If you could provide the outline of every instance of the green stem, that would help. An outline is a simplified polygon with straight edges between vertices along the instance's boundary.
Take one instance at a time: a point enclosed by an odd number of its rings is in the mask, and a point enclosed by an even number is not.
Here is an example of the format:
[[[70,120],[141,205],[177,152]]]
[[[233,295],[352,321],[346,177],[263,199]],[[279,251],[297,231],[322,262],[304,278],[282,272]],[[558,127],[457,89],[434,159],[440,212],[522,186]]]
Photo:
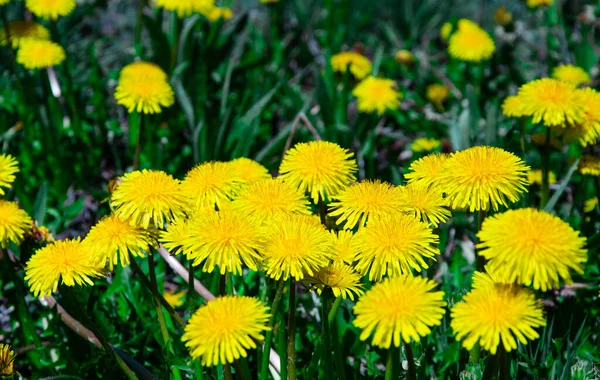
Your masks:
[[[523,120],[520,121],[520,145],[521,149],[522,157],[525,157],[525,126],[526,122],[524,118]]]
[[[386,369],[385,374],[385,380],[394,380],[398,379],[397,373],[399,369],[399,357],[398,353],[399,353],[398,347],[392,344],[388,350],[388,355],[385,368]]]
[[[319,198],[318,204],[320,219],[322,224],[325,225],[326,225],[326,215],[327,213],[325,203],[322,197],[320,195]]]
[[[139,161],[141,146],[141,137],[143,133],[144,126],[145,120],[145,114],[141,112],[140,117],[137,139],[136,140],[136,146],[133,163],[133,167],[132,169],[133,171],[138,170],[139,166]]]
[[[411,343],[406,343],[405,341],[405,349],[408,365],[408,372],[407,376],[408,380],[415,380],[417,379],[416,372],[416,368],[415,364],[414,355]]]
[[[482,380],[491,380],[496,372],[497,372],[497,368],[498,355],[492,355],[490,354],[487,359],[485,369],[482,378]]]
[[[477,220],[478,226],[477,225],[477,230],[478,234],[481,231],[483,223],[485,219],[486,215],[486,211],[484,210],[479,210],[478,213]],[[478,253],[477,256],[477,260],[476,267],[478,271],[483,272],[485,269],[485,265],[486,261],[484,257]]]
[[[315,346],[313,355],[312,356],[307,373],[306,378],[309,379],[315,378],[315,376],[322,353],[323,349],[323,343],[324,337],[322,331],[321,334]],[[335,320],[337,315],[337,312],[342,302],[342,297],[337,297],[330,310],[327,318],[329,324],[329,328],[332,329]],[[323,315],[322,318],[326,318]]]
[[[162,309],[160,304],[157,299],[153,296],[153,300],[158,320],[160,326],[161,334],[163,341],[165,347],[167,347],[169,340],[169,334],[166,325]],[[158,294],[157,279],[156,280],[155,265],[154,256],[149,253],[148,258],[150,277],[150,283],[154,294]]]
[[[548,203],[549,197],[549,177],[550,155],[550,151],[551,129],[547,127],[546,139],[542,156],[542,180],[541,199],[540,208],[542,208]]]
[[[194,297],[193,297],[195,293],[194,284],[195,277],[194,276],[194,266],[192,265],[193,261],[190,260],[188,264],[188,288],[186,296],[187,305],[190,312],[191,313],[194,311],[195,307],[194,301]]]
[[[499,373],[498,380],[508,380],[510,376],[510,367],[509,354],[501,343],[498,348],[498,357]]]
[[[136,21],[135,29],[134,34],[134,49],[137,56],[141,58],[142,54],[141,35],[142,30],[143,10],[145,6],[146,0],[138,0],[138,5]]]
[[[225,276],[226,294],[228,295],[232,295],[234,294],[233,277],[232,273],[230,272],[226,272]]]
[[[288,351],[287,365],[288,371],[288,380],[296,380],[295,350],[295,332],[296,328],[295,324],[296,300],[296,284],[293,278],[290,278],[289,285],[289,294],[288,317]]]
[[[278,314],[277,345],[277,350],[279,354],[280,358],[280,375],[281,379],[287,379],[287,359],[286,344],[285,317],[285,312],[281,309],[276,313]]]
[[[171,55],[170,72],[172,73],[176,66],[179,47],[179,36],[181,29],[182,24],[182,20],[175,14],[175,19],[172,32],[173,34],[173,43]]]
[[[268,371],[269,359],[273,333],[273,328],[274,326],[278,308],[283,292],[284,285],[285,281],[281,280],[278,285],[273,301],[271,309],[271,313],[269,321],[269,329],[266,335],[262,356],[262,360],[260,370],[260,380],[266,380]]]
[[[331,333],[333,345],[333,350],[335,362],[337,373],[337,378],[340,380],[346,380],[345,373],[345,368],[346,358],[344,355],[339,335],[338,326],[334,324],[331,328]]]
[[[224,380],[233,380],[232,374],[231,371],[231,367],[229,364],[225,363],[224,365],[223,363],[223,372]]]
[[[325,373],[325,378],[330,379],[334,378],[333,372],[331,367],[332,363],[332,358],[331,356],[332,352],[330,340],[329,321],[327,317],[329,313],[328,308],[329,298],[328,294],[330,290],[326,288],[323,292],[322,303],[322,326],[323,348],[323,362]]]

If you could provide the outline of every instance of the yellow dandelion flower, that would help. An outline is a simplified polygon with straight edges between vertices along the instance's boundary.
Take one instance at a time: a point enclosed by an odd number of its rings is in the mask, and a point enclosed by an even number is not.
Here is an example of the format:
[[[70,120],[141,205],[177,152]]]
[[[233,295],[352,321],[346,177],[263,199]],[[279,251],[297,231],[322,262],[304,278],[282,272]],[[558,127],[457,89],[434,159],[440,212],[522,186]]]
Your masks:
[[[212,212],[201,216],[197,216],[188,223],[188,235],[182,242],[186,256],[193,266],[197,266],[203,263],[203,272],[212,272],[217,265],[222,275],[228,272],[238,275],[242,274],[242,262],[252,270],[258,270],[257,263],[260,259],[259,251],[261,229],[248,218],[236,212],[227,210]]]
[[[412,183],[403,188],[403,196],[405,203],[402,209],[421,221],[431,224],[435,228],[441,223],[446,223],[451,216],[451,212],[447,209],[448,205],[448,200],[444,198],[442,190],[436,187],[431,187],[422,183]]]
[[[349,69],[355,78],[360,80],[371,74],[372,68],[372,64],[368,58],[358,53],[349,51],[351,52],[341,52],[331,57],[331,63],[332,67],[335,72],[344,73]]]
[[[446,162],[450,156],[446,154],[441,154],[437,153],[435,154],[430,154],[417,160],[412,162],[409,167],[409,172],[404,176],[408,183],[423,183],[429,186],[436,186],[440,185],[440,177]]]
[[[0,0],[0,6],[3,5],[7,4],[7,3],[11,1],[9,0]]]
[[[411,149],[414,152],[430,152],[440,147],[440,141],[436,139],[422,137],[424,138],[418,138],[414,140],[411,144]]]
[[[231,9],[226,7],[215,7],[205,11],[201,11],[199,12],[211,22],[215,22],[219,20],[227,21],[233,17],[233,13]]]
[[[202,366],[215,366],[219,364],[232,363],[236,360],[247,356],[247,350],[257,348],[257,343],[264,340],[262,332],[271,329],[266,325],[270,317],[269,308],[257,299],[249,297],[237,296],[224,296],[211,301],[202,306],[193,314],[185,328],[182,340],[190,352],[190,356],[194,359],[201,359]]]
[[[340,261],[336,261],[328,266],[321,269],[312,277],[307,278],[305,282],[311,286],[310,290],[321,294],[324,288],[330,288],[336,298],[341,296],[344,299],[348,298],[354,301],[354,296],[362,296],[364,292],[360,283],[362,276],[355,272],[352,267]]]
[[[538,169],[534,170],[529,170],[527,174],[529,184],[532,185],[536,184],[541,186],[543,178],[542,171]],[[549,180],[549,184],[552,184],[556,183],[556,175],[552,172],[550,171],[548,176]]]
[[[130,79],[165,80],[163,81],[168,81],[168,77],[166,73],[159,66],[155,64],[150,62],[141,61],[137,61],[124,66],[121,70],[119,74],[119,81],[122,81]]]
[[[589,199],[584,202],[584,212],[587,213],[594,211],[598,205],[598,198],[596,197]]]
[[[245,183],[251,183],[268,178],[272,178],[267,168],[255,161],[249,158],[241,157],[228,162],[228,164],[233,172],[235,172],[235,176],[239,176]]]
[[[90,246],[92,256],[96,260],[103,266],[108,262],[111,270],[119,263],[124,267],[130,264],[129,254],[138,257],[145,257],[145,252],[150,253],[151,248],[156,244],[156,236],[151,232],[140,227],[131,225],[128,221],[124,220],[113,213],[112,215],[102,218],[90,231],[83,242]]]
[[[563,279],[567,283],[571,283],[570,269],[583,274],[583,264],[587,258],[587,252],[584,248],[586,239],[582,237],[565,222],[550,213],[530,208],[512,210],[486,218],[478,235],[480,243],[476,246],[480,249],[479,254],[489,260],[487,267],[488,272],[493,273],[510,282],[514,282],[545,291],[553,287],[559,287],[559,279]]]
[[[555,67],[552,73],[552,78],[556,79],[574,84],[576,86],[587,83],[591,82],[591,77],[586,71],[581,68],[577,66],[565,64]]]
[[[414,64],[416,60],[414,56],[409,50],[402,49],[397,51],[394,57],[395,61],[400,64],[402,64],[406,66],[410,66]]]
[[[161,232],[160,237],[160,242],[171,254],[176,255],[188,251],[187,247],[184,247],[185,240],[189,235],[189,231],[190,219],[179,219],[169,224],[166,231]]]
[[[518,96],[514,95],[513,96],[509,96],[504,99],[502,106],[502,111],[505,116],[510,117],[520,117],[524,116],[523,103],[522,99]]]
[[[526,3],[529,8],[537,8],[539,7],[551,5],[553,2],[553,0],[527,0]]]
[[[188,203],[179,182],[170,175],[161,171],[144,170],[124,174],[121,183],[113,193],[111,199],[111,205],[115,208],[114,213],[118,216],[129,221],[132,226],[139,226],[148,229],[151,225],[162,229],[165,222],[170,222],[184,216],[184,209]]]
[[[311,214],[309,201],[302,192],[288,182],[284,182],[278,178],[271,178],[255,182],[244,189],[235,200],[231,204],[232,209],[235,210],[251,219],[255,223],[261,224],[276,216],[290,213]]]
[[[351,93],[357,98],[357,107],[360,112],[368,113],[372,113],[376,112],[381,115],[387,110],[393,110],[399,107],[402,94],[396,90],[396,84],[394,80],[377,78],[369,76],[358,84]]]
[[[480,62],[491,58],[495,51],[495,45],[493,40],[487,32],[478,25],[472,21],[467,19],[460,19],[457,25],[457,31],[450,36],[448,43],[448,52],[451,57],[464,61],[473,62]]]
[[[29,11],[31,11],[34,15],[47,20],[56,20],[60,17],[69,15],[75,8],[76,4],[75,0],[26,0],[25,5]]]
[[[319,218],[313,215],[287,214],[275,218],[264,228],[261,252],[263,256],[263,268],[267,276],[276,280],[286,280],[291,276],[297,280],[302,280],[306,276],[312,276],[320,269],[328,265],[333,256],[333,241],[327,230],[320,222]]]
[[[30,258],[25,269],[25,279],[28,283],[31,291],[35,296],[41,298],[56,292],[60,281],[66,286],[85,285],[93,285],[92,278],[97,277],[102,277],[101,267],[92,257],[89,247],[81,242],[79,238],[71,240],[56,241],[36,251],[34,255]]]
[[[353,310],[356,317],[353,324],[363,330],[359,338],[364,341],[373,335],[372,344],[382,348],[389,348],[392,344],[396,347],[400,346],[402,340],[406,343],[417,341],[431,333],[431,327],[440,325],[445,311],[444,293],[440,291],[434,291],[436,283],[425,278],[409,276],[399,276],[374,285],[365,295],[359,298]]]
[[[47,28],[33,21],[18,20],[9,23],[8,27],[10,34],[10,38],[11,46],[16,50],[22,42],[28,39],[50,40],[50,33]],[[0,32],[0,46],[6,46],[8,43],[6,36],[6,30],[3,28]]]
[[[583,155],[580,159],[578,166],[578,170],[581,174],[586,175],[596,176],[600,176],[600,160],[596,157],[589,155]]]
[[[182,291],[176,292],[172,290],[168,290],[163,293],[163,297],[171,307],[176,308],[182,306],[184,303],[184,298],[186,294],[186,291]]]
[[[523,116],[531,116],[533,123],[538,123],[543,122],[544,125],[549,127],[554,126],[566,127],[566,124],[574,124],[582,121],[584,117],[583,105],[581,103],[580,95],[573,84],[555,79],[547,78],[543,78],[525,84],[520,87],[517,97],[520,99],[521,103],[519,110]]]
[[[517,348],[517,340],[522,344],[527,344],[528,340],[534,340],[540,337],[534,329],[546,325],[541,304],[535,298],[533,293],[516,285],[498,283],[494,278],[488,274],[476,272],[473,277],[473,289],[463,297],[463,301],[456,304],[451,311],[451,326],[456,335],[456,339],[462,342],[462,346],[469,350],[473,348],[477,342],[486,350],[495,355],[501,342],[507,352]]]
[[[342,230],[337,232],[331,231],[330,232],[334,241],[333,250],[333,257],[334,261],[344,262],[348,264],[353,264],[354,260],[355,253],[353,249],[353,241],[354,233],[349,230]]]
[[[15,158],[10,155],[6,154],[0,154],[0,195],[4,195],[5,193],[2,187],[8,188],[10,189],[12,184],[16,178],[15,175],[19,171],[18,166],[18,162]]]
[[[334,197],[335,201],[330,204],[330,216],[338,218],[336,223],[340,225],[345,222],[344,229],[354,229],[357,225],[362,226],[366,225],[372,216],[378,216],[391,215],[400,213],[400,209],[405,206],[405,201],[401,189],[392,185],[377,180],[375,181],[364,181],[354,184],[338,195]]]
[[[468,208],[472,211],[493,209],[497,211],[500,204],[507,207],[509,202],[513,203],[519,200],[523,193],[527,191],[527,172],[530,168],[518,157],[513,154],[499,148],[483,146],[477,146],[453,154],[447,161],[443,172],[440,176],[440,180],[444,183],[444,190],[452,208],[457,209]]]
[[[424,259],[434,259],[440,252],[437,247],[438,237],[425,223],[421,222],[410,215],[395,215],[391,216],[384,216],[371,220],[367,226],[361,229],[354,235],[353,246],[356,252],[355,259],[357,263],[354,268],[363,275],[369,272],[369,279],[373,281],[379,281],[386,275],[392,277],[411,273],[411,269],[418,271],[429,268]]]
[[[129,113],[138,112],[148,114],[160,113],[164,107],[169,107],[174,104],[175,99],[173,90],[169,82],[158,74],[157,69],[151,70],[147,66],[142,68],[136,65],[131,67],[127,70],[126,74],[122,74],[114,95],[117,103],[126,107]]]
[[[443,110],[444,108],[443,104],[448,98],[450,93],[450,89],[446,86],[435,83],[427,86],[426,91],[426,96],[429,101],[439,110]]]
[[[494,20],[497,24],[502,26],[506,26],[512,23],[513,17],[512,13],[504,6],[499,6],[496,10],[494,14]]]
[[[240,190],[245,183],[237,171],[233,170],[232,166],[228,163],[220,162],[207,162],[198,165],[188,172],[182,183],[182,188],[184,193],[187,197],[191,206],[195,209],[203,207],[220,207],[221,204],[233,198]]]
[[[27,213],[18,206],[16,202],[11,202],[0,199],[0,248],[7,248],[9,243],[12,242],[18,245],[23,239],[25,234],[32,229],[33,222]]]
[[[179,18],[192,15],[192,14],[197,12],[202,14],[206,13],[210,10],[215,7],[215,0],[157,0],[156,3],[157,7],[165,9],[167,11],[171,11],[176,12]]]
[[[440,38],[445,41],[447,41],[448,40],[453,29],[453,25],[449,22],[445,22],[440,29]]]
[[[65,59],[65,51],[60,45],[48,40],[27,39],[20,42],[20,47],[17,53],[16,61],[28,69],[40,69],[58,65],[62,63]]]
[[[544,147],[546,145],[546,141],[548,141],[548,139],[546,135],[546,133],[537,133],[530,136],[533,143],[540,147]],[[550,136],[549,142],[550,146],[556,149],[562,149],[563,145],[559,140],[552,136]]]
[[[555,133],[563,138],[563,141],[567,142],[578,141],[583,146],[596,143],[597,139],[600,135],[600,93],[590,88],[576,90],[580,95],[580,100],[583,106],[584,116],[580,122],[567,128],[554,128]]]
[[[319,199],[324,200],[337,195],[356,180],[354,174],[357,170],[356,162],[353,158],[354,154],[334,143],[323,141],[312,141],[307,143],[298,143],[286,152],[279,169],[281,179],[298,188],[303,192],[308,192],[312,200],[317,203]]]
[[[13,364],[16,356],[10,345],[0,343],[0,376],[4,377],[5,375],[12,379],[13,371]]]

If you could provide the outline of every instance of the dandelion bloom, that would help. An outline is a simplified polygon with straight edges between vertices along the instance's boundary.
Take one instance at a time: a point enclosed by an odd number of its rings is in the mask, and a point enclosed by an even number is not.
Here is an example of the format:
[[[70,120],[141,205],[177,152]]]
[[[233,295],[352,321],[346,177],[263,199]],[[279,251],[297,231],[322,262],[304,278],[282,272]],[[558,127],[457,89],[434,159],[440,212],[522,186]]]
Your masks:
[[[402,94],[396,90],[396,84],[394,80],[377,78],[369,76],[358,84],[351,93],[357,98],[357,107],[360,112],[368,113],[372,113],[376,112],[381,115],[387,110],[393,110],[399,107]]]
[[[547,78],[543,78],[525,84],[520,87],[517,97],[520,101],[521,105],[518,110],[522,116],[531,116],[533,123],[538,123],[543,122],[544,125],[550,127],[554,126],[565,127],[569,124],[574,124],[583,120],[584,116],[583,104],[581,103],[580,94],[573,84],[555,79]]]
[[[204,16],[211,22],[215,22],[219,20],[227,21],[233,17],[233,13],[231,9],[226,7],[214,7],[214,8],[204,11],[199,12]]]
[[[580,95],[580,100],[583,107],[584,115],[583,119],[574,125],[572,125],[567,128],[562,128],[560,127],[554,128],[554,132],[563,138],[563,141],[567,142],[578,141],[584,147],[590,144],[595,144],[600,134],[600,93],[590,88],[576,90]]]
[[[355,259],[357,263],[354,268],[361,274],[369,273],[369,279],[373,281],[379,281],[386,275],[391,277],[406,274],[410,274],[412,269],[418,271],[429,268],[424,259],[433,259],[441,253],[437,247],[438,237],[426,224],[416,219],[411,215],[395,215],[379,217],[371,220],[367,226],[361,229],[354,235],[353,246],[356,252]]]
[[[444,292],[434,290],[436,283],[425,278],[409,276],[401,276],[384,280],[384,282],[376,284],[362,296],[358,300],[353,310],[356,317],[353,324],[363,330],[359,338],[364,341],[372,335],[372,345],[388,349],[392,344],[396,347],[400,346],[402,340],[407,344],[413,341],[417,341],[431,333],[431,327],[440,325],[445,311]]]
[[[497,211],[500,204],[507,207],[509,202],[513,203],[519,200],[523,193],[527,191],[527,172],[530,168],[518,157],[513,154],[499,148],[483,146],[477,146],[453,154],[447,161],[440,179],[444,184],[444,188],[452,209],[460,209],[468,207],[472,211],[493,209]]]
[[[176,308],[182,306],[184,303],[184,298],[186,294],[186,291],[182,291],[176,292],[172,290],[168,290],[163,293],[163,297],[171,307]]]
[[[8,376],[8,378],[12,378],[13,374],[13,364],[16,356],[10,345],[0,343],[0,376],[5,377],[3,376]]]
[[[64,49],[59,44],[46,40],[26,39],[21,42],[18,50],[16,59],[18,63],[22,64],[26,69],[40,69],[58,65],[62,63],[66,58]]]
[[[298,188],[303,192],[308,192],[315,203],[337,195],[356,180],[354,174],[357,170],[357,164],[353,158],[354,154],[334,143],[323,141],[313,141],[306,143],[298,143],[286,152],[279,169],[281,179]]]
[[[194,209],[198,209],[204,207],[220,207],[222,203],[226,202],[234,197],[244,184],[244,182],[239,173],[235,172],[229,164],[224,162],[207,162],[198,165],[188,172],[181,185],[183,192],[189,200],[190,206]]]
[[[334,261],[344,262],[348,264],[352,264],[354,260],[355,253],[353,249],[352,243],[354,235],[353,231],[347,230],[343,230],[335,232],[330,230],[334,242],[333,249],[333,257]]]
[[[591,78],[587,72],[581,68],[577,66],[567,64],[558,66],[554,69],[552,73],[552,77],[559,80],[572,83],[576,86],[590,82]]]
[[[362,276],[354,271],[352,267],[340,261],[336,261],[326,267],[322,268],[312,277],[308,278],[305,282],[311,285],[311,291],[316,290],[318,294],[321,294],[324,288],[330,288],[336,298],[341,296],[344,299],[348,298],[354,300],[355,295],[359,297],[364,293],[361,283]]]
[[[505,116],[510,117],[520,117],[524,116],[523,102],[521,98],[515,95],[509,96],[505,98],[502,104],[502,111]]]
[[[25,4],[28,10],[32,12],[36,16],[40,17],[47,20],[56,20],[60,17],[69,15],[75,8],[76,4],[75,0],[26,0]]]
[[[427,86],[426,91],[426,96],[429,101],[439,110],[444,110],[443,104],[448,98],[450,93],[450,89],[446,86],[435,83]]]
[[[219,364],[232,363],[241,357],[247,357],[247,349],[257,349],[257,343],[264,340],[262,332],[271,329],[266,325],[270,317],[269,308],[257,299],[243,296],[223,296],[210,301],[203,305],[193,314],[185,328],[182,340],[190,352],[190,356],[194,359],[201,359],[202,366],[215,366]]]
[[[235,176],[240,177],[245,183],[249,184],[254,182],[272,177],[269,173],[268,169],[259,163],[251,159],[245,157],[241,157],[228,162],[228,164],[233,172],[235,172]]]
[[[260,229],[250,219],[230,210],[225,210],[217,212],[212,212],[205,215],[195,217],[188,223],[188,235],[182,242],[186,256],[193,266],[197,266],[203,263],[203,272],[212,272],[217,265],[221,274],[230,273],[238,275],[242,274],[242,262],[252,270],[258,270],[257,266],[260,256],[257,251],[260,247]]]
[[[554,148],[559,150],[562,149],[563,145],[559,140],[552,136],[550,136],[548,140],[546,133],[537,133],[531,135],[531,139],[533,143],[540,147],[544,147],[545,146],[547,141],[548,141],[550,146]]]
[[[598,205],[598,198],[596,197],[589,199],[584,202],[584,212],[587,213],[594,211]]]
[[[358,225],[362,226],[366,225],[371,216],[375,215],[379,216],[390,215],[399,213],[405,202],[401,190],[393,185],[376,180],[374,181],[364,181],[354,184],[333,198],[336,199],[330,205],[330,216],[338,218],[336,223],[340,225],[344,223],[344,229],[352,229]]]
[[[527,0],[526,3],[529,8],[536,8],[544,6],[551,5],[552,4],[554,0]]]
[[[176,12],[179,18],[192,15],[194,13],[206,13],[210,10],[215,7],[214,0],[157,0],[156,3],[157,7],[162,8],[168,11]]]
[[[102,218],[90,231],[83,242],[89,245],[93,258],[99,261],[103,267],[108,260],[111,271],[119,262],[124,267],[130,264],[129,254],[138,257],[144,257],[146,252],[150,252],[151,248],[155,245],[156,238],[150,231],[138,226],[132,225],[127,221],[116,215],[112,215]]]
[[[463,301],[456,304],[451,311],[451,326],[456,335],[456,339],[462,342],[462,346],[469,350],[473,348],[477,342],[486,350],[495,355],[501,342],[507,352],[517,348],[517,340],[523,344],[527,344],[528,340],[533,340],[540,337],[535,328],[546,325],[541,304],[535,298],[534,293],[517,285],[499,283],[492,275],[475,271],[473,278],[473,289],[463,297]]]
[[[586,175],[596,176],[600,176],[600,159],[594,156],[588,155],[583,155],[580,159],[578,166],[578,170],[581,174]]]
[[[31,291],[36,297],[43,297],[56,292],[60,281],[66,286],[85,285],[83,284],[93,285],[92,278],[97,277],[102,277],[102,267],[92,257],[89,247],[81,242],[79,238],[71,240],[56,241],[36,251],[34,255],[30,258],[25,269],[25,279],[28,283]]]
[[[418,182],[425,184],[428,186],[436,186],[441,185],[440,181],[440,177],[446,162],[450,156],[446,154],[434,153],[436,154],[430,154],[417,160],[412,162],[408,168],[409,172],[404,176],[410,184]]]
[[[163,80],[167,81],[168,77],[166,73],[159,66],[155,64],[150,62],[140,61],[130,63],[122,68],[119,74],[119,81],[130,79],[140,79]]]
[[[272,178],[259,181],[252,184],[245,188],[231,204],[232,209],[238,211],[252,220],[253,222],[261,224],[276,216],[291,213],[310,214],[310,204],[308,200],[302,192],[288,182],[284,182],[278,178]]]
[[[440,29],[440,38],[445,41],[447,41],[451,34],[453,29],[453,25],[449,22],[445,22]]]
[[[422,137],[424,138],[417,138],[412,142],[410,147],[413,152],[430,152],[440,147],[440,141],[436,139]]]
[[[586,239],[582,237],[565,222],[550,213],[530,208],[511,210],[486,218],[478,235],[480,249],[479,254],[489,260],[487,267],[488,272],[493,273],[510,282],[514,282],[545,291],[553,287],[559,287],[559,279],[563,279],[567,283],[571,283],[570,269],[583,274],[583,263],[587,260]]]
[[[147,114],[161,113],[163,107],[168,107],[174,104],[174,93],[168,81],[165,73],[157,66],[153,64],[145,62],[135,62],[124,67],[120,73],[119,82],[114,95],[117,103],[126,107],[129,113],[136,112]]]
[[[467,19],[460,19],[457,25],[457,31],[450,36],[448,43],[448,52],[451,57],[464,61],[473,62],[480,62],[491,58],[495,51],[495,45],[493,40],[487,32],[474,22]]]
[[[18,162],[13,156],[6,154],[0,154],[0,195],[4,195],[5,193],[1,187],[10,188],[15,179],[15,174],[19,171],[18,166]]]
[[[170,253],[176,255],[188,251],[187,247],[184,247],[185,238],[186,240],[189,235],[190,220],[186,219],[179,219],[169,224],[166,231],[161,232],[160,237],[160,242]]]
[[[403,198],[405,203],[402,210],[422,221],[430,224],[435,228],[441,223],[446,223],[451,216],[451,212],[447,209],[448,205],[448,200],[444,198],[442,190],[436,187],[431,187],[421,183],[412,183],[403,188]]]
[[[18,20],[9,23],[8,27],[10,34],[10,40],[11,44],[14,49],[18,48],[22,42],[28,39],[50,40],[50,33],[47,28],[38,23],[32,21]],[[0,46],[6,46],[8,43],[6,36],[6,30],[3,28],[0,32]]]
[[[529,170],[527,174],[529,184],[531,185],[536,184],[541,185],[543,180],[543,174],[541,170],[537,169],[535,170]],[[548,174],[549,182],[549,184],[552,184],[556,183],[556,176],[551,170]]]
[[[0,248],[7,248],[10,241],[18,245],[23,239],[25,233],[31,230],[33,222],[27,213],[18,206],[16,202],[11,202],[0,199]]]
[[[121,183],[113,193],[111,199],[111,204],[115,209],[114,214],[127,220],[134,226],[138,225],[146,229],[151,225],[159,228],[163,227],[165,222],[173,221],[183,216],[187,201],[179,182],[170,175],[161,171],[143,170],[124,174]]]
[[[413,65],[415,63],[415,59],[414,55],[408,50],[402,49],[397,51],[394,57],[394,58],[396,62],[404,65],[409,66]]]
[[[331,64],[334,71],[341,73],[345,73],[349,69],[355,78],[360,80],[371,74],[372,68],[372,64],[368,58],[356,52],[341,52],[331,57]]]
[[[262,266],[267,276],[276,280],[286,280],[291,276],[297,280],[302,280],[306,276],[311,276],[320,269],[328,265],[333,256],[332,249],[333,241],[328,231],[320,222],[318,217],[311,215],[288,214],[273,219],[264,229],[261,251],[263,258]]]

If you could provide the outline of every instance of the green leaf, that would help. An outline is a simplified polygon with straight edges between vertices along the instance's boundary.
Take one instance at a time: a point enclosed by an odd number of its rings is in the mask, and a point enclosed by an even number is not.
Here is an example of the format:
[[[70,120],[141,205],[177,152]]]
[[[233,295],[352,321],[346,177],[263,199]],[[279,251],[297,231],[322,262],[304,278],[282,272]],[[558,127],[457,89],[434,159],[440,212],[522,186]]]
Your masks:
[[[550,199],[544,208],[544,211],[551,212],[554,208],[558,200],[568,185],[573,174],[576,169],[580,159],[577,159],[570,168],[566,176],[562,182],[561,182],[560,186]]]
[[[33,210],[33,215],[34,219],[40,226],[43,225],[46,213],[47,199],[47,187],[46,182],[43,182],[39,189],[34,203]]]

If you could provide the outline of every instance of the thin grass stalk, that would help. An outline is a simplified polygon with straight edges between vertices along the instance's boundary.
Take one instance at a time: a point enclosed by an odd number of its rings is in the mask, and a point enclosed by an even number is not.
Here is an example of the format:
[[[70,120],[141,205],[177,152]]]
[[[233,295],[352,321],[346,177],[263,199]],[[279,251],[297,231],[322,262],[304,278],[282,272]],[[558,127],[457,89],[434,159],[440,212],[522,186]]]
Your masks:
[[[287,329],[288,337],[288,356],[287,360],[288,366],[287,365],[288,373],[288,380],[296,380],[295,346],[295,332],[296,328],[295,324],[296,322],[295,318],[296,310],[296,283],[293,278],[290,278],[289,285],[289,294],[288,317],[288,331]]]
[[[166,325],[162,309],[160,304],[157,299],[153,297],[153,301],[157,315],[158,320],[160,327],[161,335],[164,343],[164,347],[167,347],[169,340],[169,334]],[[155,294],[158,294],[157,280],[156,275],[155,263],[153,255],[149,253],[148,258],[150,277],[151,286]]]
[[[546,135],[546,139],[542,156],[542,182],[541,197],[540,210],[548,203],[549,197],[549,177],[550,155],[550,149],[551,129],[546,127],[547,130]]]
[[[287,360],[286,344],[287,344],[286,338],[285,323],[285,315],[284,311],[280,309],[277,313],[278,317],[277,342],[277,350],[280,354],[280,365],[281,371],[280,373],[281,379],[287,379],[287,368],[286,364]]]
[[[260,375],[259,379],[266,380],[268,371],[270,351],[271,347],[273,332],[273,328],[274,326],[278,308],[283,292],[284,285],[285,281],[281,280],[278,285],[273,301],[271,308],[271,313],[268,326],[269,330],[267,331],[263,350],[261,360]]]

